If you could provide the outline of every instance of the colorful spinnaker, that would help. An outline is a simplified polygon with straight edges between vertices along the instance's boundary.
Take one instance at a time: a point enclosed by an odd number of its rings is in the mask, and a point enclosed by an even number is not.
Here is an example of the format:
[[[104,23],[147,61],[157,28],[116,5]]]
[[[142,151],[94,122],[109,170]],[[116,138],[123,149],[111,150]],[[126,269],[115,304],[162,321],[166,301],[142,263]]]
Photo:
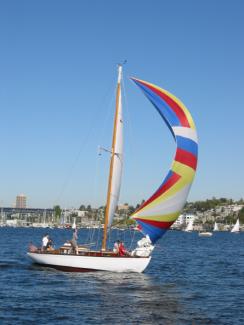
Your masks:
[[[146,235],[148,235],[153,243],[160,239],[167,230],[179,216],[184,206],[192,183],[194,178],[197,165],[198,147],[198,142],[196,129],[191,114],[181,101],[169,92],[152,84],[138,79],[132,78],[132,79],[152,103],[166,123],[175,139],[176,143],[176,153],[171,168],[162,183],[152,196],[142,204],[139,208],[131,217],[136,220],[141,231]]]

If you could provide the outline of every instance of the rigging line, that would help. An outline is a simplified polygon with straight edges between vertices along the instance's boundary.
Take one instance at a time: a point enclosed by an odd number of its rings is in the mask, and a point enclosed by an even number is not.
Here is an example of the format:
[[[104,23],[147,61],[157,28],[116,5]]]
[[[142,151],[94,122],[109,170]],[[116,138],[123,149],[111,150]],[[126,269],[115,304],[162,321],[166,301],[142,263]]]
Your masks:
[[[87,233],[85,242],[88,243],[92,241],[91,237],[91,233],[89,228],[86,232]]]
[[[90,126],[87,133],[82,142],[82,144],[71,166],[66,178],[61,187],[61,189],[59,193],[54,202],[59,202],[62,196],[70,181],[72,174],[79,159],[81,155],[81,154],[85,149],[88,143],[89,138],[90,138],[94,131],[96,127],[95,128],[95,123],[90,123]],[[101,106],[97,105],[97,109],[95,110],[93,115],[91,119],[91,122],[94,121]],[[108,97],[108,90],[103,98],[102,102],[105,101],[105,98]],[[112,85],[110,83],[109,89],[109,93],[111,92],[111,88],[112,88],[114,89],[115,88],[110,86]],[[107,108],[107,114],[105,115],[108,115],[108,110]],[[108,105],[109,106],[112,104]]]
[[[128,99],[126,91],[126,88],[124,83],[124,79],[122,77],[122,83],[123,85],[122,89],[122,93],[124,98],[125,106],[124,104],[125,110],[125,112],[128,117],[127,122],[128,120],[127,126],[128,124],[128,139],[129,139],[128,143],[128,147],[131,154],[129,155],[131,158],[132,163],[131,166],[137,166],[135,156],[135,151],[136,153],[134,142],[133,143],[132,139],[136,138],[134,137],[133,126],[130,109],[129,108]]]
[[[98,180],[97,182],[98,176],[98,170],[99,160],[100,162],[99,155],[96,159],[96,164],[94,176],[93,185],[92,195],[93,197],[92,202],[96,202],[97,196],[96,191]],[[93,241],[94,233],[94,229],[96,228],[91,228],[88,230],[87,241],[88,243],[89,239],[91,243]],[[97,223],[98,219],[98,214],[96,214],[95,220]]]
[[[99,248],[100,244],[100,242],[102,235],[101,237],[101,232],[102,228],[99,227],[97,230],[97,236],[96,247],[95,245],[97,251],[100,247]]]
[[[130,245],[129,250],[131,250],[134,243],[135,236],[135,232],[137,231],[134,230],[130,233],[134,234],[131,236],[131,241]]]

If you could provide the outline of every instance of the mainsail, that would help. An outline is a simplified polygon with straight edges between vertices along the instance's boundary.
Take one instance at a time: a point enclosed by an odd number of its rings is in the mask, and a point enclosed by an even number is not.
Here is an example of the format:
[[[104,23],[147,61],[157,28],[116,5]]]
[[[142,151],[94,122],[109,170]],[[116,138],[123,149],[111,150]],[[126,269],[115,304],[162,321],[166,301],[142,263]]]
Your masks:
[[[153,84],[137,79],[131,78],[139,87],[154,106],[169,128],[176,142],[176,153],[171,168],[162,183],[152,196],[141,205],[137,211],[131,216],[138,224],[142,232],[150,237],[150,240],[154,243],[163,236],[163,235],[179,216],[184,206],[192,183],[194,178],[197,165],[198,145],[197,133],[194,122],[190,113],[181,101],[169,92]]]
[[[231,232],[235,232],[238,233],[240,231],[240,227],[239,220],[238,218],[234,226],[231,231]]]
[[[219,231],[218,224],[215,222],[213,231]]]
[[[193,224],[194,222],[192,218],[191,221],[190,219],[185,230],[187,232],[192,232],[193,230]]]
[[[112,150],[112,157],[111,164],[113,164],[111,174],[112,172],[111,179],[111,187],[109,203],[108,210],[108,227],[110,227],[112,223],[115,211],[117,207],[120,192],[122,171],[123,161],[123,118],[122,113],[121,90],[122,66],[119,66],[118,82],[117,89],[116,108],[116,112],[114,124],[114,132]]]

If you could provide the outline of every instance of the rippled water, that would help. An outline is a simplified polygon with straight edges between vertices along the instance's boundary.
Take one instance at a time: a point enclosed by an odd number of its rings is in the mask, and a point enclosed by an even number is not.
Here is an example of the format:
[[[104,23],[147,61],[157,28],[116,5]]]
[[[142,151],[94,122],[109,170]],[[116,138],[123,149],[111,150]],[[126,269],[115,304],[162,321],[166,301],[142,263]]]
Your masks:
[[[105,272],[83,273],[66,273],[33,265],[26,255],[27,244],[31,241],[36,244],[40,242],[42,235],[47,231],[42,229],[0,228],[0,324],[170,324],[192,324],[196,325],[215,324],[244,324],[244,234],[216,233],[210,238],[200,238],[196,233],[168,232],[161,240],[154,251],[152,260],[149,266],[143,274],[120,274]],[[61,244],[72,235],[69,230],[57,230],[47,230],[57,245]],[[87,231],[79,231],[80,240],[87,238]]]

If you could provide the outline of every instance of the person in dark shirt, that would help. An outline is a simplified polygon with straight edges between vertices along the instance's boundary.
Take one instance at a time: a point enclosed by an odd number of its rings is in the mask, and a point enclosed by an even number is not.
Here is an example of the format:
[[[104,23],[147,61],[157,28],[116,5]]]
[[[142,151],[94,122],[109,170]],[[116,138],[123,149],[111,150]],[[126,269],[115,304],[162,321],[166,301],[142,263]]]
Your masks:
[[[74,229],[72,239],[70,242],[70,243],[72,247],[74,252],[78,255],[78,244],[77,242],[78,238],[77,229]]]

